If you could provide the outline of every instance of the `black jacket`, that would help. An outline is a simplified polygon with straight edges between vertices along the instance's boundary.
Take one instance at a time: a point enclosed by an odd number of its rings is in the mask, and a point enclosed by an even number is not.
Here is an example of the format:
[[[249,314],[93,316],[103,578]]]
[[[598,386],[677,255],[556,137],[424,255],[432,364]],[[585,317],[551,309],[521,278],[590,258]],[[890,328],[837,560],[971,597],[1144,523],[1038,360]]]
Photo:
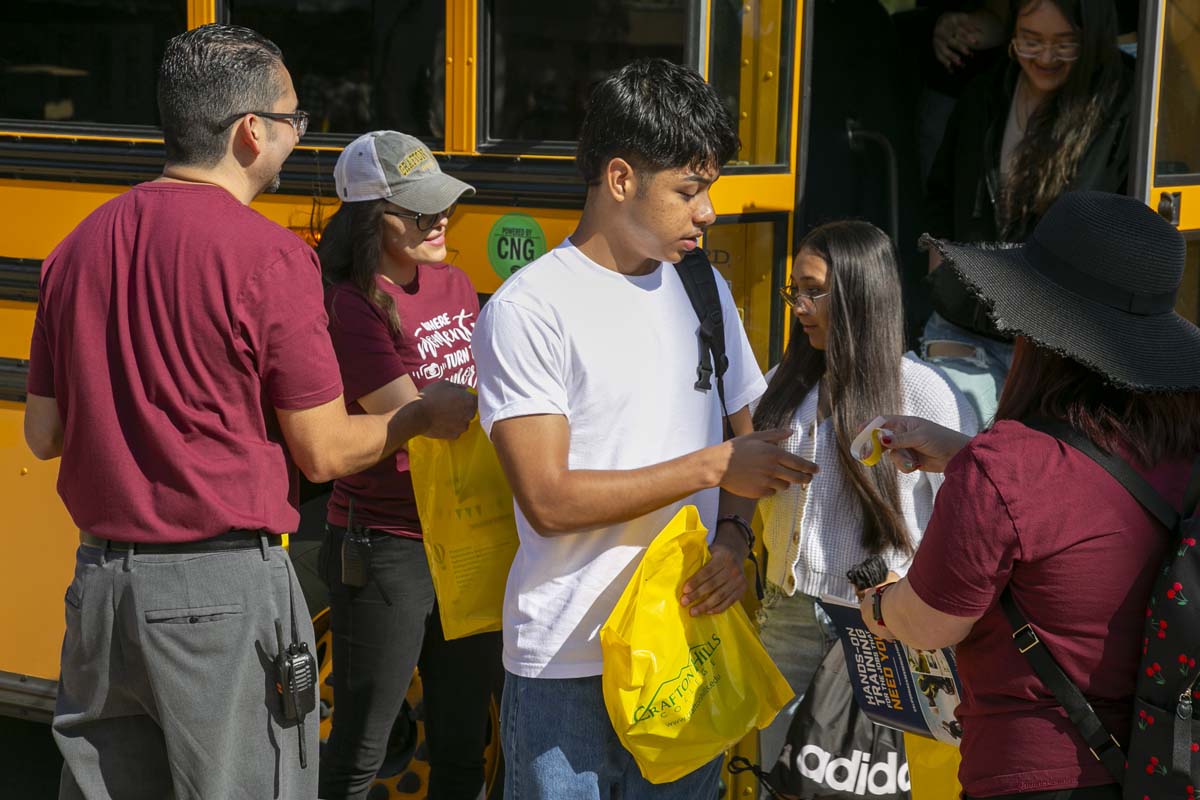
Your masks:
[[[927,184],[926,229],[936,237],[964,243],[1025,240],[1037,221],[1031,220],[1007,237],[1001,237],[997,203],[1000,192],[1000,152],[1008,113],[1019,72],[1018,66],[1008,61],[975,82],[962,95],[950,119]],[[1130,128],[1133,105],[1133,67],[1128,58],[1123,60],[1122,84],[1109,117],[1089,147],[1068,190],[1093,190],[1124,193],[1129,169]],[[950,271],[938,269],[932,276],[934,308],[944,317],[965,328],[995,338],[1002,338],[979,306]]]

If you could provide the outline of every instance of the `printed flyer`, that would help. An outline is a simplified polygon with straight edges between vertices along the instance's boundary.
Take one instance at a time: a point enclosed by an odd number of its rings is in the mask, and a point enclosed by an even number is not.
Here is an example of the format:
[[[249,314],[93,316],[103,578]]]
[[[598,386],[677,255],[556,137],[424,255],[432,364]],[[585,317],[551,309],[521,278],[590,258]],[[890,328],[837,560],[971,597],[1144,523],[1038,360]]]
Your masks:
[[[863,623],[859,607],[839,598],[826,595],[820,598],[820,604],[833,621],[843,648],[854,693],[862,711],[877,724],[928,737],[958,746],[963,729],[954,714],[962,693],[953,649],[923,650],[908,647],[898,642],[881,640],[870,632]]]

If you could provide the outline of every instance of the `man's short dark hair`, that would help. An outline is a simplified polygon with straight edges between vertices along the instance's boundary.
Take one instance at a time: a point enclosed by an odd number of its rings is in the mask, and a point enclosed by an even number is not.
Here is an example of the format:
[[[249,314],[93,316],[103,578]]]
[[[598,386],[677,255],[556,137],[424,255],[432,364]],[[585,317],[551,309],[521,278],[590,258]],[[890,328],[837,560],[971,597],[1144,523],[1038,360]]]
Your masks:
[[[719,168],[737,153],[738,139],[732,119],[714,89],[695,71],[662,59],[636,60],[606,78],[593,90],[580,135],[576,159],[577,168],[589,185],[597,184],[610,159],[622,158],[639,168],[654,172],[685,167],[694,169]]]
[[[157,97],[168,162],[211,167],[224,155],[232,126],[219,130],[219,124],[235,114],[254,111],[270,111],[284,91],[280,70],[283,65],[281,50],[272,42],[248,28],[219,24],[207,24],[176,36],[168,42],[159,71]]]

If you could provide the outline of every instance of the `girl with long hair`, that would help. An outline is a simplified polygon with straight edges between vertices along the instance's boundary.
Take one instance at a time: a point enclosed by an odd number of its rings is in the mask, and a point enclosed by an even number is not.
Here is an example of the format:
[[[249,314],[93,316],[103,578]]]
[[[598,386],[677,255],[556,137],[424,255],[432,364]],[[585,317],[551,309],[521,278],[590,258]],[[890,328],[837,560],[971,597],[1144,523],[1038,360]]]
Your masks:
[[[1086,454],[1091,447],[1126,463],[1175,511],[1200,491],[1200,397],[1200,330],[1173,311],[1185,264],[1185,240],[1172,226],[1136,199],[1099,192],[1072,192],[1056,201],[1023,247],[996,252],[935,241],[947,262],[987,302],[997,324],[1017,337],[1014,361],[992,428],[972,439],[917,419],[889,419],[890,447],[906,448],[910,470],[914,451],[920,469],[946,473],[922,542],[904,579],[894,576],[863,598],[863,620],[877,635],[925,649],[954,645],[965,693],[955,715],[962,726],[960,781],[966,798],[991,797],[1120,800],[1125,757],[1134,768],[1134,694],[1144,654],[1160,647],[1172,657],[1190,645],[1151,621],[1151,594],[1173,536],[1112,474]],[[1094,712],[1092,724],[1077,728],[1026,652],[1036,647],[1054,659]],[[1184,658],[1167,685],[1173,695],[1196,681],[1196,664]],[[1190,719],[1190,703],[1162,715]],[[1010,603],[1024,616],[1024,626],[1010,621]]]
[[[1009,16],[1009,60],[967,88],[953,113],[928,182],[927,227],[934,236],[965,243],[1023,242],[1048,207],[1068,190],[1123,191],[1127,180],[1133,69],[1118,47],[1118,22],[1113,0],[1013,0]],[[982,422],[990,420],[1012,356],[1011,339],[997,330],[980,304],[950,270],[937,270],[936,250],[931,252],[933,314],[924,335],[924,357],[941,365],[975,405]]]
[[[862,425],[885,409],[916,409],[947,427],[973,434],[977,422],[968,404],[935,368],[904,352],[899,273],[891,241],[882,231],[866,222],[841,221],[815,228],[801,242],[784,296],[795,318],[791,341],[754,413],[755,429],[791,428],[793,433],[783,446],[821,467],[810,486],[790,488],[760,503],[764,524],[767,594],[760,617],[764,644],[799,696],[803,694],[825,651],[825,638],[814,614],[814,597],[827,593],[853,598],[845,572],[871,554],[882,554],[893,569],[903,572],[925,524],[941,478],[924,474],[902,475],[890,463],[868,468],[853,458],[848,447]],[[763,763],[773,763],[783,744],[794,704],[763,734]]]
[[[318,566],[330,590],[334,707],[332,731],[320,765],[320,798],[365,798],[384,759],[388,742],[417,666],[422,677],[424,732],[430,758],[430,798],[476,800],[482,789],[490,697],[500,679],[500,634],[488,633],[447,641],[442,630],[405,450],[367,470],[334,482]],[[335,168],[335,183],[343,204],[325,230],[318,251],[325,280],[330,335],[338,357],[349,413],[381,413],[412,401],[424,386],[442,379],[474,388],[476,381],[470,342],[480,305],[467,274],[445,262],[447,227],[458,198],[473,188],[441,172],[428,148],[417,139],[390,130],[360,136],[343,151]]]

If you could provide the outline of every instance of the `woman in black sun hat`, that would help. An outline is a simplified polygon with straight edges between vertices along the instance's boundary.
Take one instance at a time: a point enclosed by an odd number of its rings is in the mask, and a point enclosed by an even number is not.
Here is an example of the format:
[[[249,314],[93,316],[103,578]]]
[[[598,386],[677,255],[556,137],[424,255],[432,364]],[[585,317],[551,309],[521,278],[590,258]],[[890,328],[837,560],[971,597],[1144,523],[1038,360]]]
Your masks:
[[[928,240],[987,307],[998,327],[1017,336],[1014,362],[992,428],[972,439],[916,418],[891,417],[885,442],[900,469],[944,470],[946,477],[908,575],[863,594],[863,619],[876,634],[923,648],[955,645],[965,693],[956,715],[963,728],[961,778],[965,797],[1121,798],[1119,783],[1133,722],[1133,697],[1144,653],[1170,648],[1172,680],[1194,680],[1200,669],[1164,623],[1148,633],[1148,619],[1161,615],[1146,606],[1169,546],[1190,546],[1171,541],[1169,531],[1084,450],[1124,463],[1128,482],[1143,480],[1175,511],[1194,508],[1200,485],[1200,329],[1173,312],[1185,265],[1185,240],[1172,226],[1135,199],[1098,192],[1067,193],[1050,208],[1024,246],[989,251]],[[1086,740],[1023,653],[1012,609],[1038,638],[1029,649],[1049,654],[1081,692],[1099,723]],[[1178,603],[1178,589],[1169,588],[1158,604]]]

